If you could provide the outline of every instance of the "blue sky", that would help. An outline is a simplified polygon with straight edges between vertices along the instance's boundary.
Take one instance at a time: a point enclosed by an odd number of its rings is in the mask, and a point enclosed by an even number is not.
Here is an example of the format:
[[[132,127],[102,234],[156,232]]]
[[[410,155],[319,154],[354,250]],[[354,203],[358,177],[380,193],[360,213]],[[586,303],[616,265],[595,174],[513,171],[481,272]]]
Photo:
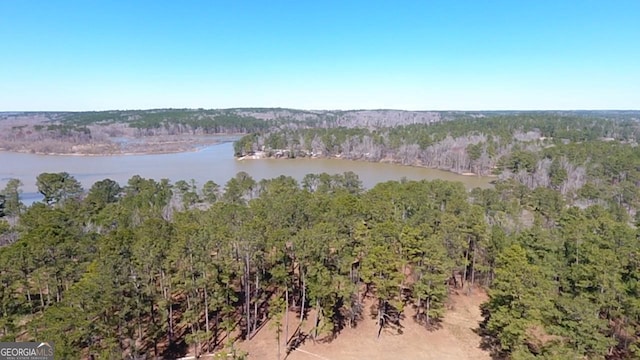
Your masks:
[[[480,1],[277,1],[58,1],[0,0],[0,111],[35,110],[89,110],[167,108],[286,107],[305,109],[372,109],[387,108],[417,110],[580,109],[640,109],[640,1]]]

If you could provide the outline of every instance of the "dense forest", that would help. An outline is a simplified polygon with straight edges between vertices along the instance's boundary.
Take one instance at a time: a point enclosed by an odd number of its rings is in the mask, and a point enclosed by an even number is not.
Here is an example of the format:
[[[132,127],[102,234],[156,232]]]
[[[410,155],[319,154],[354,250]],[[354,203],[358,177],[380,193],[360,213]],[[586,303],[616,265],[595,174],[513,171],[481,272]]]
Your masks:
[[[267,323],[276,329],[278,358],[282,358],[301,335],[302,323],[312,325],[308,336],[316,342],[330,341],[368,316],[376,319],[380,329],[399,332],[404,322],[418,322],[427,331],[437,331],[452,290],[469,294],[485,288],[489,296],[482,308],[485,320],[476,329],[495,359],[630,359],[640,357],[640,194],[640,156],[637,121],[629,116],[598,118],[587,115],[510,114],[376,129],[335,127],[329,129],[295,128],[254,132],[236,144],[236,154],[288,149],[287,157],[318,151],[355,159],[365,159],[352,154],[380,149],[380,159],[396,159],[401,149],[416,145],[416,158],[448,164],[452,146],[460,153],[459,167],[452,170],[497,174],[494,188],[466,191],[461,183],[438,181],[391,181],[364,190],[356,174],[309,174],[299,181],[287,176],[258,181],[241,172],[224,184],[146,179],[135,175],[125,185],[106,179],[86,189],[68,173],[42,173],[36,184],[44,199],[26,207],[20,200],[20,180],[10,180],[0,195],[0,341],[47,339],[54,342],[58,358],[130,359],[165,358],[220,352],[242,358],[248,355],[236,349],[237,342],[252,338]],[[415,310],[416,317],[403,316],[410,309]],[[286,314],[297,313],[294,323]]]
[[[444,312],[450,287],[470,292],[478,286],[489,288],[490,299],[485,305],[486,320],[480,328],[495,355],[522,359],[536,355],[551,359],[586,358],[631,358],[638,355],[640,324],[640,244],[634,227],[602,206],[570,207],[553,190],[532,190],[509,181],[489,189],[466,192],[461,183],[416,181],[386,182],[364,191],[355,173],[307,175],[300,184],[286,176],[257,182],[242,172],[222,187],[208,181],[201,189],[186,181],[174,183],[134,177],[123,187],[108,179],[94,184],[84,195],[78,182],[66,173],[39,175],[37,185],[46,199],[27,208],[15,201],[16,182],[4,189],[4,217],[20,217],[13,227],[3,221],[3,236],[16,231],[12,244],[0,248],[2,322],[0,332],[3,340],[51,339],[60,358],[114,358],[175,357],[190,351],[195,355],[223,349],[232,353],[235,337],[248,339],[269,319],[278,326],[283,355],[299,324],[281,324],[283,312],[298,311],[301,321],[313,322],[313,339],[330,341],[345,327],[355,326],[363,316],[375,315],[381,327],[395,327],[403,321],[416,321],[433,331]],[[414,319],[399,316],[406,307],[416,307],[419,315]],[[366,296],[376,299],[371,309],[362,307]],[[304,317],[312,309],[316,318]],[[524,222],[525,212],[533,216]]]

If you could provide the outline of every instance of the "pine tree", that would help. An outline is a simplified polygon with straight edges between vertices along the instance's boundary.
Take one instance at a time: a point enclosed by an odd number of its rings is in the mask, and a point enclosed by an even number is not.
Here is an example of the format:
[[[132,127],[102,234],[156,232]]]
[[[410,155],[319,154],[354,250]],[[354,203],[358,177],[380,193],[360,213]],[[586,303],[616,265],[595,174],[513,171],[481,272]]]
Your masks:
[[[537,328],[544,329],[553,307],[553,300],[554,288],[552,283],[545,275],[539,266],[529,263],[526,251],[518,245],[512,245],[504,250],[498,257],[496,264],[496,273],[492,288],[489,293],[489,300],[485,308],[487,312],[486,323],[486,330],[498,340],[498,350],[505,353],[514,352],[534,341],[531,337],[533,330]]]

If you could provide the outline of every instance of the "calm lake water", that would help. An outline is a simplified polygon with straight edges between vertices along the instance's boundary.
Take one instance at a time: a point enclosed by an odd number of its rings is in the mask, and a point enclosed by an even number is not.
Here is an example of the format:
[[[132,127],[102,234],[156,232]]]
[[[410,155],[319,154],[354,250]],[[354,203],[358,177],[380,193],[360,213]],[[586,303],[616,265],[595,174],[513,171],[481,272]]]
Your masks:
[[[290,176],[300,181],[306,174],[325,172],[331,174],[353,171],[358,175],[366,188],[371,188],[377,183],[392,180],[399,180],[404,177],[410,180],[426,179],[430,180],[439,179],[463,182],[468,188],[481,187],[490,187],[491,178],[485,177],[464,176],[438,170],[389,164],[361,162],[335,159],[298,159],[288,160],[280,159],[236,160],[233,156],[233,143],[227,142],[203,148],[199,151],[170,154],[102,156],[61,156],[0,152],[0,189],[4,187],[9,178],[19,178],[23,183],[23,200],[28,203],[41,199],[35,184],[37,175],[44,172],[68,172],[81,182],[86,190],[96,181],[109,178],[123,185],[134,175],[156,179],[166,178],[172,181],[194,179],[199,187],[210,179],[222,186],[238,172],[245,171],[256,180],[272,178],[282,175]]]

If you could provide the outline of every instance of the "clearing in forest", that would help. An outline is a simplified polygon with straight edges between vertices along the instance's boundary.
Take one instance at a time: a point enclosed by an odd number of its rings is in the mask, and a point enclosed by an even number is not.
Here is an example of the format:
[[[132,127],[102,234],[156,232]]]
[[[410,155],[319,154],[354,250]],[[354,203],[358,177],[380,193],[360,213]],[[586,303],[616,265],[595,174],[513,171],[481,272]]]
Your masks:
[[[487,299],[486,292],[476,288],[471,296],[464,295],[461,291],[450,295],[450,306],[438,330],[429,331],[413,320],[414,311],[410,306],[405,309],[405,318],[402,322],[402,334],[398,334],[396,330],[386,330],[377,338],[378,328],[374,320],[367,316],[371,302],[367,302],[365,317],[354,329],[344,329],[335,340],[329,343],[314,343],[309,339],[285,358],[289,360],[319,360],[394,359],[410,360],[415,359],[462,360],[467,359],[490,360],[490,353],[479,348],[481,337],[474,332],[482,318],[479,306]],[[252,340],[238,344],[239,348],[249,352],[249,359],[277,359],[277,350],[275,330],[267,323],[263,328]],[[295,330],[298,319],[292,312],[289,317],[291,333]],[[282,349],[283,359],[286,352]]]

